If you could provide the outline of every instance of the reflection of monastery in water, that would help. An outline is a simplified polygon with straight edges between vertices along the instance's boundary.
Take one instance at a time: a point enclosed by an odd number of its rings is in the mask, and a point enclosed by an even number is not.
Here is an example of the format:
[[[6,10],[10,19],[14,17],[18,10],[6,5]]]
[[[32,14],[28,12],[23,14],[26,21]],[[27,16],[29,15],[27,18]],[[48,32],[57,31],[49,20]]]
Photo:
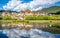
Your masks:
[[[49,37],[54,38],[54,37],[51,33],[45,32],[41,30],[36,29],[40,26],[40,25],[35,25],[35,27],[34,25],[35,29],[31,28],[33,27],[33,25],[29,24],[24,24],[20,23],[18,24],[2,24],[2,27],[5,27],[6,25],[6,28],[8,27],[9,28],[9,26],[12,27],[14,26],[15,28],[5,29],[1,30],[0,31],[1,31],[9,37],[7,38],[41,38],[39,37],[44,38],[51,38]],[[20,27],[22,27],[25,26],[29,28],[30,26],[30,29],[29,30],[23,29],[25,28],[21,29]],[[41,25],[41,27],[41,28],[45,26],[45,28],[49,26],[47,25]],[[49,34],[49,35],[48,36],[48,34]]]
[[[18,23],[18,24],[1,24],[2,27],[3,29],[2,30],[0,29],[0,32],[2,32],[3,34],[6,34],[8,36],[8,38],[40,38],[41,37],[41,38],[55,38],[55,36],[54,36],[55,34],[53,33],[54,31],[51,33],[52,29],[50,29],[51,30],[49,33],[48,31],[44,31],[43,28],[46,30],[45,28],[50,28],[52,26],[47,24],[26,24],[26,23]],[[4,27],[6,27],[4,28]],[[6,28],[6,29],[5,29]],[[41,28],[42,28],[42,29]],[[56,29],[56,28],[55,29]]]
[[[2,29],[6,29],[15,28],[19,27],[17,28],[22,29],[27,29],[27,31],[29,27],[29,29],[33,28],[31,29],[35,28],[34,29],[36,28],[38,29],[45,28],[52,27],[51,23],[50,25],[44,24],[30,24],[22,23],[14,24],[16,23],[12,24],[2,24],[1,28],[2,26]]]

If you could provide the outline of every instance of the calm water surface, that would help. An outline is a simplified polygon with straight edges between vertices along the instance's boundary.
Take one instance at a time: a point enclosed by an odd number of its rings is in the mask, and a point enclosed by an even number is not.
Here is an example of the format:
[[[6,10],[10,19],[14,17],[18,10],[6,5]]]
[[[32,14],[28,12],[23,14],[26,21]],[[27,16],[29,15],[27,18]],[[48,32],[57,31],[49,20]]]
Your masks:
[[[60,38],[60,27],[55,27],[54,25],[54,27],[50,24],[30,24],[21,23],[17,24],[0,24],[0,38]]]

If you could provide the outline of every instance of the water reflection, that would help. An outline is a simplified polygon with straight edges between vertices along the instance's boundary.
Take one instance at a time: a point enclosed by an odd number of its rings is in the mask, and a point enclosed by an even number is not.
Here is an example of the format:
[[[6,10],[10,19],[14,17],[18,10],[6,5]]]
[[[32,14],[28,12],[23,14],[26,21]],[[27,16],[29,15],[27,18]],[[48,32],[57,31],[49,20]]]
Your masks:
[[[54,25],[54,27],[50,24],[29,24],[23,23],[19,23],[17,24],[0,24],[0,26],[3,28],[0,29],[0,33],[2,33],[6,35],[7,36],[9,36],[6,38],[60,38],[60,28],[56,28]],[[57,31],[58,31],[58,32],[57,33]]]
[[[28,31],[27,31],[24,29],[20,30],[14,29],[4,29],[3,32],[5,35],[6,33],[9,38],[54,38],[56,37],[52,34],[47,32],[45,32],[41,30],[35,29],[31,29]]]
[[[9,37],[0,30],[0,38],[7,38]]]
[[[3,24],[1,25],[3,29],[6,28],[16,28],[17,27],[21,29],[22,27],[22,29],[29,28],[44,28],[51,27],[51,25],[45,24],[27,24],[23,23],[19,23],[17,24]]]

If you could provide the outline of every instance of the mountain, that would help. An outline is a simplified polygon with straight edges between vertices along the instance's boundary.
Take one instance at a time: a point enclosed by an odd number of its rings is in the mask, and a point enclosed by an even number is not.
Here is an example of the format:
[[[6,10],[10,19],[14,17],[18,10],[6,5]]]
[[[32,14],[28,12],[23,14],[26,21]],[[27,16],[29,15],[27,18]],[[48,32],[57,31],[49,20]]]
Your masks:
[[[0,13],[8,11],[7,12],[13,13],[11,12],[15,12],[18,13],[16,11],[6,10],[0,10]]]
[[[55,13],[59,11],[60,11],[60,6],[52,6],[52,7],[41,9],[43,10],[37,10],[40,12],[44,12]]]

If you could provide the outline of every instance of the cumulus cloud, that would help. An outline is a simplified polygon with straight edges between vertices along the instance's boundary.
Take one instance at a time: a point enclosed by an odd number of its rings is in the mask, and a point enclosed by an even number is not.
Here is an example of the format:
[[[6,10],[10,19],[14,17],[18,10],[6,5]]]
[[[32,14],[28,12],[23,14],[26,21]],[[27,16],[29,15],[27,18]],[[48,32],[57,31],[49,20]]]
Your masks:
[[[17,10],[18,11],[22,10],[26,10],[28,6],[27,3],[23,3],[25,4],[21,4],[14,8],[13,10],[16,11]]]
[[[4,6],[2,7],[6,10],[9,10],[13,9],[21,3],[21,1],[17,0],[11,0]]]
[[[48,4],[53,4],[60,1],[60,0],[34,0],[27,3],[22,3],[22,0],[10,0],[7,4],[3,6],[3,9],[8,10],[18,11],[22,10],[26,10],[28,8],[31,10],[38,10],[44,8],[41,6],[50,5]]]

